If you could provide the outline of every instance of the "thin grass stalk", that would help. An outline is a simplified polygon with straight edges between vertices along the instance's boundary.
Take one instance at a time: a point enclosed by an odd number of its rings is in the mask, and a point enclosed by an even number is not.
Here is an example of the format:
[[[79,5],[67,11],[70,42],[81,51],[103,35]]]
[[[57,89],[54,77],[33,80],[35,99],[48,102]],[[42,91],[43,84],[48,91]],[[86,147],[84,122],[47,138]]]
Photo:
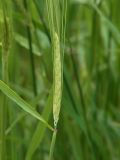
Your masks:
[[[37,1],[35,0],[34,3],[37,11],[39,15],[41,21],[46,34],[50,43],[51,43],[51,38],[48,27],[47,26],[43,16],[42,13],[41,9],[40,9]],[[43,64],[46,76],[49,81],[48,69],[47,68],[43,57],[41,57],[41,63]],[[35,23],[33,21],[33,23],[35,30],[35,35],[37,42],[39,50],[40,48],[40,46],[38,34],[36,30],[37,28]]]
[[[48,28],[46,25],[46,23],[42,14],[42,12],[39,7],[37,0],[35,0],[34,3],[40,18],[40,20],[41,20],[46,34],[50,42],[51,42],[51,39]]]
[[[98,26],[99,28],[98,24],[98,20],[99,16],[97,14],[96,10],[93,10],[92,19],[92,24],[91,39],[91,48],[90,52],[92,56],[92,58],[90,64],[91,74],[90,72],[91,81],[94,81],[96,83],[95,88],[93,91],[94,92],[92,96],[92,100],[94,101],[93,110],[92,108],[93,119],[96,120],[97,118],[97,107],[98,103],[99,89],[99,68],[98,70],[99,66],[99,62],[98,58],[99,58],[97,53],[98,53],[97,47],[98,35],[99,34],[97,30]],[[98,5],[96,0],[95,1],[95,3],[97,6],[99,8],[101,4],[101,1]]]
[[[51,143],[50,149],[49,160],[52,160],[53,156],[53,155],[55,144],[57,132],[57,130],[54,130]]]
[[[62,66],[61,64],[62,74],[62,85],[63,83],[63,78],[64,70],[63,72],[64,68],[64,59],[65,45],[65,41],[66,29],[66,25],[67,21],[66,23],[67,13],[67,4],[68,6],[67,0],[62,0],[62,2],[60,0],[59,3],[61,2],[62,3],[61,7],[61,18],[60,16],[61,20],[61,35],[60,33],[61,41],[61,45],[62,43],[61,48],[61,60]]]
[[[7,8],[8,7],[6,1],[2,2],[1,2],[3,14],[2,17],[3,15],[3,24],[2,29],[3,33],[2,50],[2,76],[3,82],[4,80],[7,84],[9,80],[8,79],[8,61],[9,53],[10,33],[10,20],[9,18],[11,17],[8,17]],[[1,108],[0,113],[0,160],[5,160],[6,158],[6,139],[5,132],[7,121],[7,100],[6,96],[3,95],[2,99],[3,101],[0,108]]]
[[[106,62],[108,69],[107,68],[108,73],[107,71],[108,78],[107,89],[106,100],[105,104],[105,108],[104,113],[105,111],[104,118],[105,119],[107,120],[107,112],[109,104],[109,95],[111,87],[110,88],[111,84],[111,71],[110,64],[111,58],[111,54],[112,46],[111,48],[112,44],[112,34],[110,30],[108,33],[108,49],[107,47],[108,50]],[[112,1],[110,1],[110,11],[109,18],[112,22],[112,15],[113,17],[112,13],[113,15],[112,11],[113,13],[112,6]]]
[[[37,96],[37,84],[35,72],[35,66],[34,57],[32,45],[32,36],[31,32],[30,25],[26,25],[27,37],[28,37],[29,47],[30,58],[31,70],[32,76],[33,90],[34,96]],[[28,9],[27,0],[24,0],[24,6],[27,13],[28,13]]]
[[[94,49],[95,53],[96,57],[95,55],[96,59],[95,57],[95,84],[96,82],[95,86],[96,84],[95,88],[95,92],[94,97],[96,108],[101,106],[99,104],[100,87],[100,80],[99,82],[100,76],[100,70],[99,72],[100,61],[99,61],[101,54],[100,56],[100,52],[97,56],[98,51],[97,50],[97,45],[95,45],[95,51]],[[94,34],[96,34],[96,36],[94,40],[94,42],[98,41],[98,38],[100,40],[99,36],[97,35],[101,34],[97,31],[97,29],[99,26],[100,21],[98,16],[96,15],[95,21],[96,21],[95,25],[96,23],[96,30]],[[94,112],[94,115],[93,115],[96,121],[97,115],[99,113],[95,112]],[[98,5],[99,10],[100,8],[102,3],[101,1]],[[97,4],[97,1],[96,2]]]

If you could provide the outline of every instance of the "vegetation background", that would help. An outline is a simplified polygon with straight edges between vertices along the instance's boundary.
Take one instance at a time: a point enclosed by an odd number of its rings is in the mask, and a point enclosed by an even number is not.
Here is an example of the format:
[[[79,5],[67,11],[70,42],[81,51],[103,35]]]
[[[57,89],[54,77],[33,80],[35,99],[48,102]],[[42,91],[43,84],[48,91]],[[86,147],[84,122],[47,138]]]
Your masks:
[[[59,160],[120,160],[120,15],[119,11],[120,7],[120,0],[53,0],[55,8],[50,6],[51,0],[0,0],[0,89],[0,160],[46,160],[50,159]],[[54,147],[54,138],[52,142],[53,119],[52,109],[53,99],[53,86],[54,80],[53,73],[55,69],[52,51],[54,47],[54,41],[51,42],[52,34],[54,27],[58,29],[57,31],[60,41],[61,48],[64,48],[61,54],[61,59],[63,78],[62,96],[60,116],[58,125],[56,141]],[[56,23],[55,23],[53,28],[51,22],[52,17]],[[49,156],[49,152],[54,152],[53,157]],[[42,119],[38,113],[39,112],[44,119]]]

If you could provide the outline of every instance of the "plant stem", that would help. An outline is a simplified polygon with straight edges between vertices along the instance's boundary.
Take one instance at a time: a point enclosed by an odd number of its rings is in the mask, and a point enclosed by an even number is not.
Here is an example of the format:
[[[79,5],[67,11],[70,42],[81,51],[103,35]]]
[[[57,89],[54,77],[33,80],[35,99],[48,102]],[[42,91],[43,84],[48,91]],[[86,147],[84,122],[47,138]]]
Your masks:
[[[35,96],[37,96],[37,86],[35,72],[35,65],[33,52],[32,43],[32,37],[31,30],[29,25],[26,26],[26,27],[28,39],[29,45],[30,60],[31,66],[32,77],[33,85],[33,91]],[[26,10],[27,11],[28,11],[27,0],[24,0],[24,6]]]
[[[7,5],[6,3],[2,1],[3,17],[3,24],[2,28],[3,30],[3,34],[2,51],[2,78],[4,82],[8,83],[8,64],[9,48],[9,25],[6,13],[6,5]],[[6,141],[5,132],[7,121],[7,100],[6,96],[3,95],[2,100],[2,104],[0,108],[0,160],[5,160],[6,158]]]
[[[53,156],[53,155],[55,144],[57,132],[56,128],[53,133],[51,145],[50,149],[49,160],[52,160]]]

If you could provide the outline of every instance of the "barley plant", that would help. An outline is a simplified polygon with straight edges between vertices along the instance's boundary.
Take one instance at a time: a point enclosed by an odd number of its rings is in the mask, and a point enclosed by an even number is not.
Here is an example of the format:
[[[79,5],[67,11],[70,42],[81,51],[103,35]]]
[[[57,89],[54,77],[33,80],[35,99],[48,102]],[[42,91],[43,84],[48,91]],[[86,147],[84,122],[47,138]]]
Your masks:
[[[0,0],[0,160],[120,160],[120,70],[120,15],[119,17],[120,0]]]

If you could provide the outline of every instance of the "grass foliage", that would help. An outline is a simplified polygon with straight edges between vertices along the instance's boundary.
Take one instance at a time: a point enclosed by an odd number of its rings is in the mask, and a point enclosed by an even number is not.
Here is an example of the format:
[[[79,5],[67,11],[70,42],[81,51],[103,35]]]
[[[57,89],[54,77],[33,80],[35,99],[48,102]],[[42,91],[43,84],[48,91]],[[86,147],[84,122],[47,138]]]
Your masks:
[[[0,0],[0,160],[120,160],[120,114],[119,110],[120,102],[120,30],[119,12],[120,0],[28,0]]]

